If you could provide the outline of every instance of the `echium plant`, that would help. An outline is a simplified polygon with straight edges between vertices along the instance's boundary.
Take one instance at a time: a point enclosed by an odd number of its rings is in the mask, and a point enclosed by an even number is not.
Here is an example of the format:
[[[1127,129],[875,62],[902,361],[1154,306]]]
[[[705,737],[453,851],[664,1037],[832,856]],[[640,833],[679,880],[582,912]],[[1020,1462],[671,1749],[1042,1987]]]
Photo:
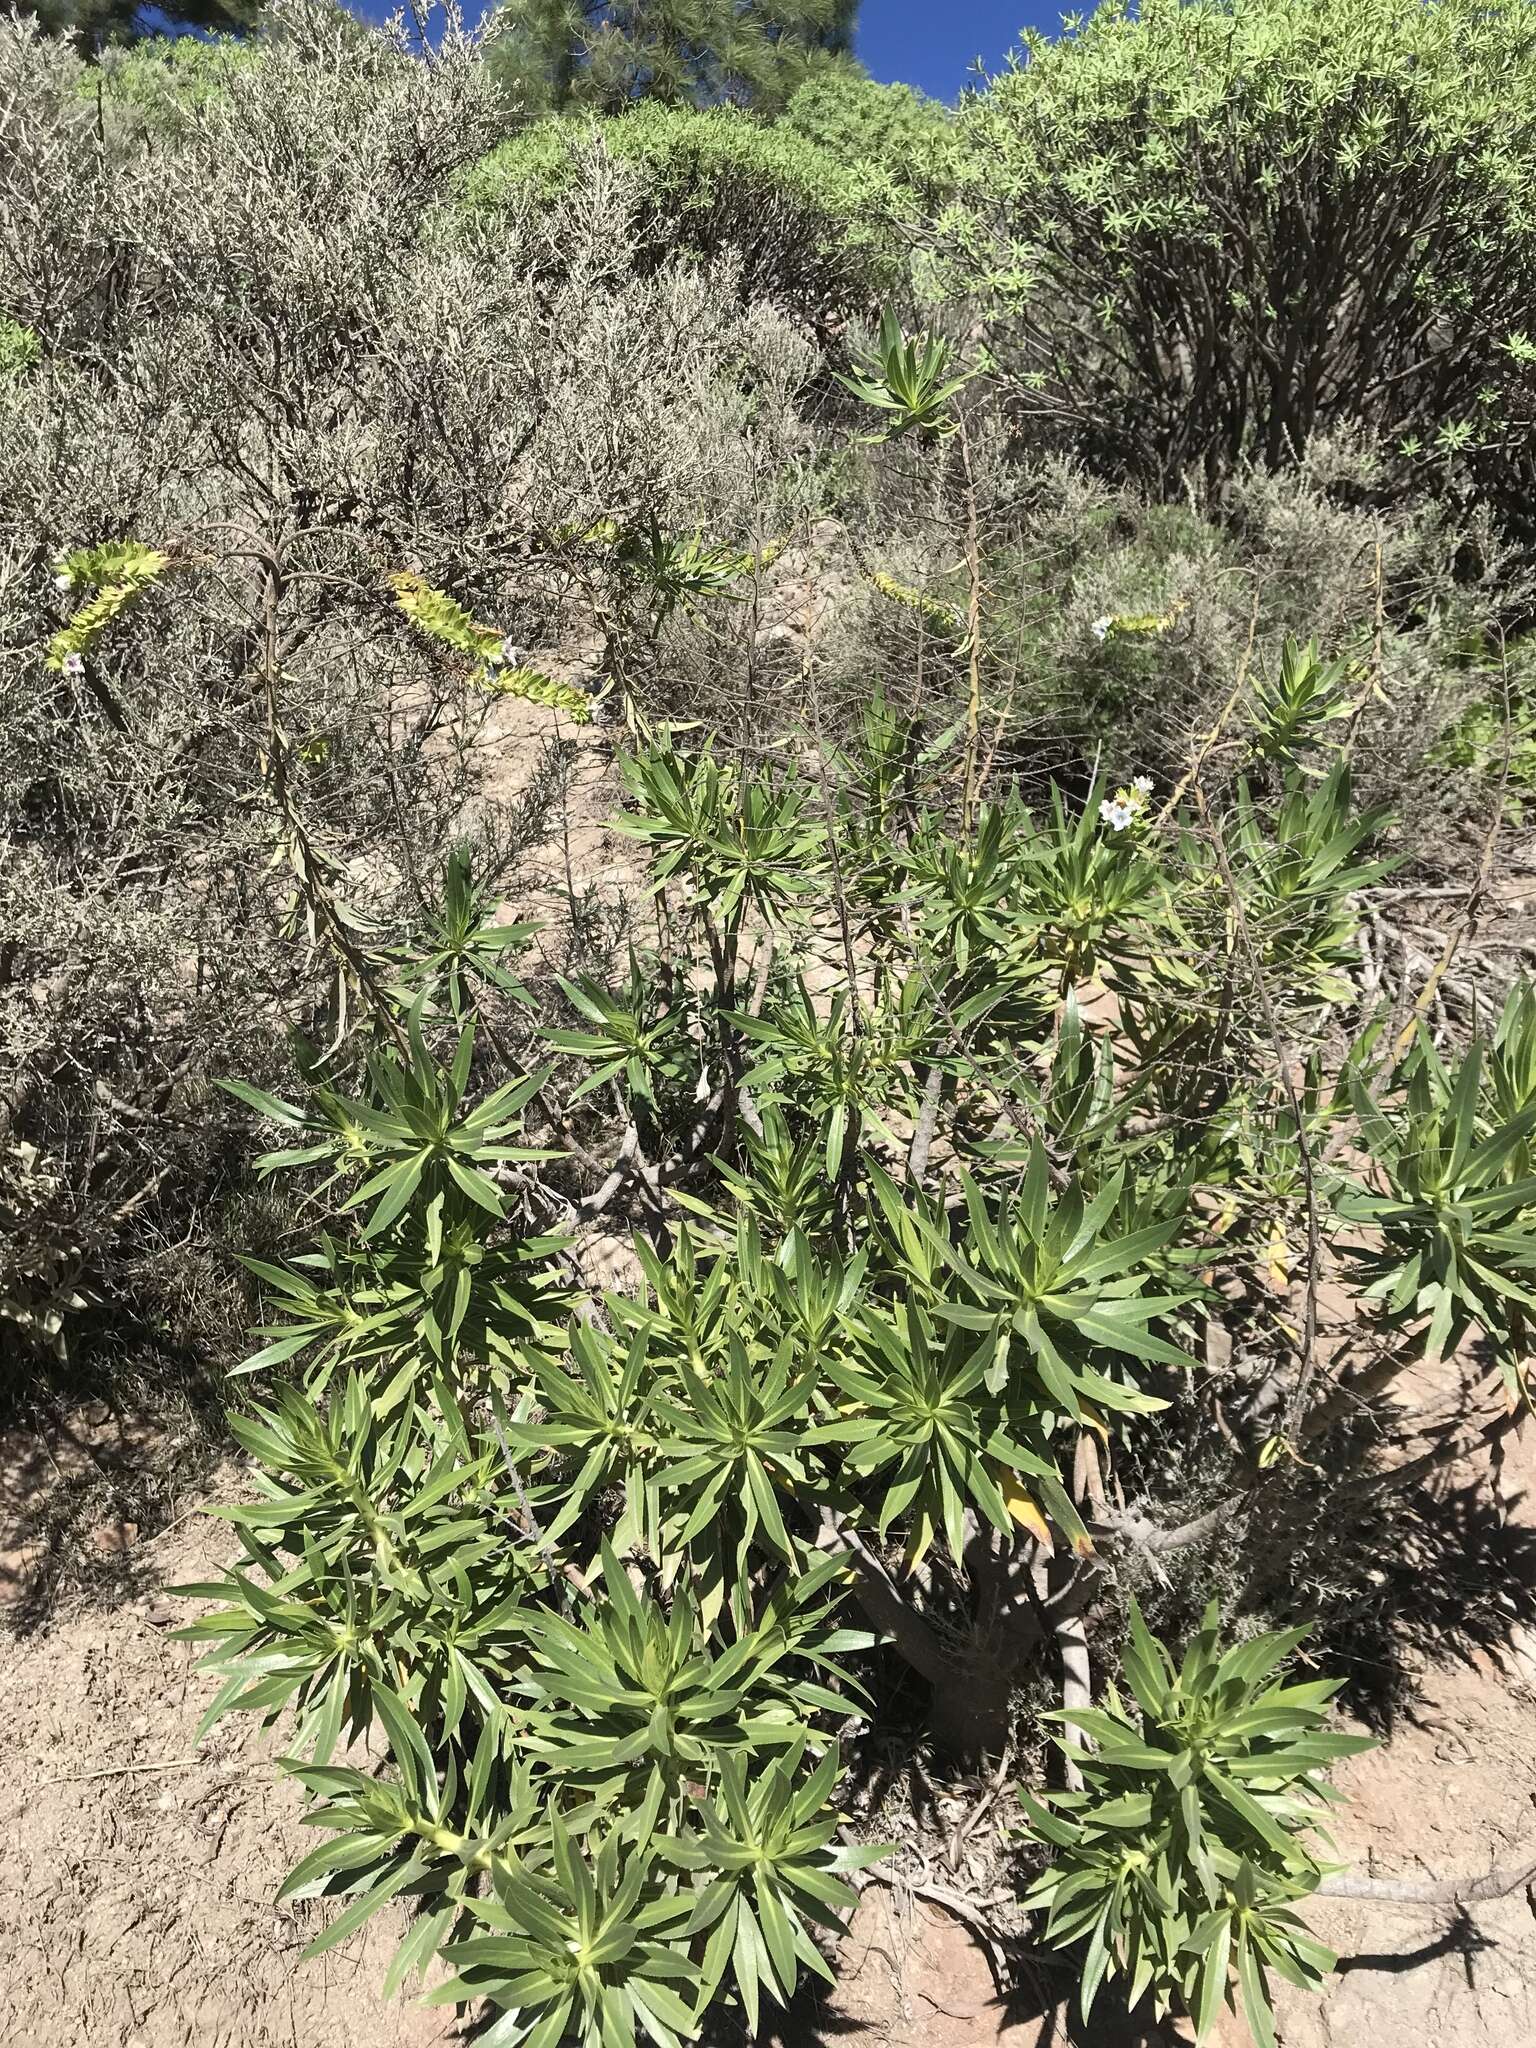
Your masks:
[[[1284,1683],[1272,1675],[1306,1635],[1303,1628],[1222,1646],[1215,1602],[1178,1666],[1149,1634],[1133,1602],[1122,1663],[1129,1699],[1112,1686],[1102,1707],[1068,1709],[1055,1716],[1069,1731],[1060,1741],[1081,1782],[1077,1789],[1023,1798],[1030,1836],[1056,1854],[1025,1900],[1047,1912],[1046,1937],[1057,1945],[1086,1941],[1079,2002],[1086,2018],[1106,1977],[1123,1979],[1131,2006],[1150,1993],[1160,2017],[1176,1999],[1195,2019],[1197,2040],[1205,2040],[1226,2004],[1240,2005],[1256,2044],[1275,2048],[1271,1971],[1302,1988],[1317,1990],[1334,1965],[1335,1957],[1306,1931],[1294,1908],[1326,1875],[1319,1825],[1331,1796],[1322,1776],[1335,1760],[1372,1748],[1371,1739],[1331,1732],[1322,1725],[1338,1679]]]
[[[883,415],[885,424],[877,439],[898,438],[910,432],[932,438],[944,438],[957,430],[948,405],[976,373],[968,370],[953,374],[951,344],[933,333],[911,338],[905,336],[893,309],[884,309],[876,340],[858,359],[855,374],[839,378],[852,395]]]
[[[1412,1049],[1399,1102],[1393,1106],[1357,1071],[1347,1084],[1377,1184],[1341,1175],[1333,1206],[1345,1222],[1368,1227],[1372,1237],[1347,1248],[1351,1264],[1364,1277],[1363,1299],[1377,1303],[1389,1330],[1413,1334],[1413,1349],[1431,1360],[1447,1355],[1473,1327],[1489,1341],[1512,1400],[1527,1398],[1531,1317],[1536,1308],[1536,1180],[1529,1148],[1536,1129],[1536,1101],[1529,1092],[1533,1007],[1528,986],[1511,995],[1491,1052],[1477,1039],[1455,1067],[1447,1065],[1421,1028]]]
[[[554,1321],[564,1290],[560,1240],[527,1230],[520,1173],[544,1155],[512,1141],[542,1075],[475,1088],[477,1040],[466,1022],[443,1068],[429,1050],[422,997],[404,1019],[408,1054],[373,1053],[360,1096],[325,1087],[310,1110],[241,1088],[251,1106],[299,1138],[267,1170],[308,1173],[330,1222],[319,1253],[296,1268],[256,1267],[281,1312],[254,1364],[303,1372],[235,1426],[258,1468],[255,1502],[228,1510],[246,1554],[223,1579],[181,1589],[217,1604],[187,1631],[222,1682],[206,1721],[236,1710],[287,1721],[291,1765],[313,1797],[307,1820],[330,1836],[292,1875],[289,1892],[343,1901],[318,1951],[402,1893],[422,1903],[389,1976],[397,1984],[442,1952],[460,1997],[483,1996],[504,2008],[497,2039],[687,2040],[716,1996],[787,1998],[802,1964],[824,1968],[812,1933],[854,1902],[840,1872],[868,1853],[838,1846],[827,1802],[838,1772],[835,1731],[860,1705],[839,1660],[870,1640],[836,1618],[842,1564],[790,1535],[776,1497],[784,1477],[772,1379],[722,1383],[693,1353],[632,1337]],[[754,1503],[723,1573],[689,1567],[726,1484],[738,1477]],[[382,1784],[334,1761],[340,1745],[373,1727],[388,1744],[394,1771]],[[737,1448],[732,1417],[763,1401],[765,1462]],[[635,1521],[603,1535],[608,1482],[637,1495]],[[554,1476],[585,1443],[584,1471],[561,1514]],[[618,1344],[634,1367],[605,1401],[606,1356]],[[555,1362],[569,1342],[590,1392]],[[541,1392],[553,1413],[528,1426]]]
[[[1350,664],[1343,658],[1324,664],[1315,643],[1300,644],[1288,637],[1283,647],[1278,676],[1258,678],[1253,687],[1251,709],[1253,727],[1250,745],[1256,759],[1312,773],[1309,758],[1328,746],[1332,727],[1354,715],[1357,706],[1343,691],[1350,674]]]
[[[435,1999],[490,2001],[493,2041],[546,2048],[692,2040],[712,2005],[737,2003],[751,2025],[826,1959],[874,1845],[854,1846],[839,1820],[840,1741],[875,1706],[860,1659],[880,1635],[928,1687],[935,1739],[973,1752],[1005,1743],[1019,1684],[1102,1588],[1118,1539],[1106,1485],[1145,1430],[1174,1428],[1188,1405],[1199,1322],[1218,1312],[1204,1175],[1242,1196],[1230,1113],[1149,1119],[1133,1046],[1155,1002],[1190,985],[1192,934],[1209,928],[1213,865],[1186,859],[1187,836],[1101,818],[1098,798],[981,801],[958,831],[943,756],[879,706],[818,788],[789,748],[751,761],[663,734],[624,764],[632,807],[614,822],[644,849],[654,934],[530,989],[529,926],[503,923],[460,850],[417,938],[380,972],[373,1048],[297,1100],[229,1084],[286,1142],[260,1164],[302,1185],[313,1235],[291,1261],[251,1261],[266,1307],[249,1373],[268,1385],[235,1427],[257,1467],[253,1499],[229,1511],[244,1553],[225,1577],[187,1589],[212,1605],[191,1628],[220,1684],[209,1717],[242,1710],[281,1724],[320,1844],[289,1878],[289,1893],[336,1900],[323,1949],[393,1900],[413,1908],[388,1986],[443,1965]],[[1091,1938],[1093,1967],[1210,2017],[1233,1979],[1256,2028],[1269,2010],[1266,1969],[1316,1981],[1326,1963],[1290,1915],[1321,1867],[1301,1842],[1317,1770],[1352,1746],[1320,1731],[1329,1688],[1264,1685],[1295,1639],[1220,1653],[1209,1625],[1176,1675],[1136,1623],[1123,1667],[1141,1709],[1075,1709],[1085,1790],[1030,1810],[1063,1857],[1034,1896],[1056,1939]],[[1330,775],[1274,812],[1246,798],[1226,868],[1311,902],[1357,866],[1346,784]],[[1529,1021],[1512,1007],[1475,1116],[1522,1105],[1479,1171],[1514,1163],[1530,1109]],[[629,1232],[633,1278],[604,1292],[590,1283],[567,1229],[576,1206]],[[381,1775],[358,1771],[344,1744],[371,1731],[389,1753]],[[1089,992],[1108,983],[1123,1004],[1124,1032],[1090,1021]],[[842,962],[832,987],[804,971],[816,953]]]

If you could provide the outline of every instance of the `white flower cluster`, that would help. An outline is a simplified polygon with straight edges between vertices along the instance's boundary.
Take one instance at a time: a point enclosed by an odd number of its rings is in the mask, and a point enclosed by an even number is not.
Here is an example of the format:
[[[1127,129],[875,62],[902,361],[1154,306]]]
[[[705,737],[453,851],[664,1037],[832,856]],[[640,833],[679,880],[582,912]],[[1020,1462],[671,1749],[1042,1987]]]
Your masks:
[[[55,587],[61,591],[68,591],[72,589],[74,580],[73,575],[68,566],[69,551],[61,548],[53,558]]]
[[[516,668],[521,668],[525,662],[525,650],[508,635],[486,658],[489,665],[496,666],[504,664]]]
[[[64,655],[61,666],[63,675],[76,680],[83,678],[86,670],[85,657],[78,652],[72,651]]]
[[[1112,616],[1108,615],[1102,615],[1091,624],[1090,631],[1095,640],[1101,643],[1105,642],[1114,623]]]
[[[1145,813],[1153,786],[1152,779],[1143,774],[1133,778],[1129,786],[1117,789],[1114,796],[1101,801],[1099,811],[1101,823],[1115,831],[1125,830],[1140,819]]]

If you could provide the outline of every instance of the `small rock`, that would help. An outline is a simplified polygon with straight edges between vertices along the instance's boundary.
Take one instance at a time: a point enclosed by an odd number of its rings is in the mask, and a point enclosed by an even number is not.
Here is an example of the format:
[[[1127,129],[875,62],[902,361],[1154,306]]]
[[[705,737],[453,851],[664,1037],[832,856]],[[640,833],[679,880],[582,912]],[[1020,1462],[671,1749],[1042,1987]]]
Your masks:
[[[91,1541],[94,1548],[103,1555],[122,1554],[132,1547],[138,1536],[138,1524],[129,1521],[102,1525],[92,1532]]]

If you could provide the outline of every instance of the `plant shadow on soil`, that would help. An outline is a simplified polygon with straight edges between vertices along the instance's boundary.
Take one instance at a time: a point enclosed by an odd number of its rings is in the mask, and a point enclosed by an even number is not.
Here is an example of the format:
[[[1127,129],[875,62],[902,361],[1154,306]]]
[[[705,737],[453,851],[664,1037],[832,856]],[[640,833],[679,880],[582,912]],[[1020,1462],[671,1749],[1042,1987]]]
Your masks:
[[[1342,1533],[1323,1524],[1287,1561],[1287,1576],[1296,1596],[1294,1603],[1272,1595],[1270,1610],[1278,1620],[1317,1618],[1308,1652],[1320,1670],[1345,1678],[1338,1705],[1379,1735],[1389,1735],[1400,1715],[1413,1719],[1414,1699],[1426,1666],[1449,1661],[1471,1664],[1480,1653],[1507,1669],[1513,1641],[1523,1632],[1536,1630],[1536,1498],[1530,1485],[1522,1482],[1500,1497],[1490,1485],[1487,1468],[1480,1464],[1466,1476],[1416,1491],[1387,1513]]]
[[[1469,1986],[1474,1982],[1476,1958],[1499,1947],[1499,1943],[1480,1931],[1465,1906],[1448,1908],[1449,1922],[1417,1946],[1404,1950],[1360,1951],[1340,1957],[1335,1974],[1342,1977],[1361,1972],[1376,1972],[1394,1976],[1417,1970],[1446,1957],[1459,1957]]]
[[[26,1636],[48,1626],[61,1602],[107,1610],[160,1589],[149,1540],[201,1499],[209,1473],[231,1448],[218,1391],[201,1372],[180,1359],[167,1361],[139,1354],[128,1372],[115,1360],[38,1368],[34,1360],[20,1385],[26,1390],[0,1413],[0,1617],[13,1635]]]

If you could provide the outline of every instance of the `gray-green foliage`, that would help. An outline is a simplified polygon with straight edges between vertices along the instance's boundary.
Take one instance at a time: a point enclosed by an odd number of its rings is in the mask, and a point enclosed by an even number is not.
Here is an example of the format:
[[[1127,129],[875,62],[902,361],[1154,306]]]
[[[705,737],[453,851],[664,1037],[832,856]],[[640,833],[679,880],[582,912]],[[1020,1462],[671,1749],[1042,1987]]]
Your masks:
[[[465,206],[491,229],[508,207],[569,192],[606,159],[622,167],[632,212],[627,257],[643,271],[679,253],[709,265],[735,264],[743,296],[778,305],[821,326],[864,310],[904,275],[904,252],[891,224],[915,206],[897,168],[820,144],[783,122],[767,126],[730,107],[698,111],[646,102],[614,119],[585,121],[548,117],[497,146],[463,180]]]
[[[451,218],[453,179],[493,143],[504,117],[474,45],[450,40],[430,67],[326,9],[289,6],[262,45],[131,57],[125,117],[108,78],[103,141],[81,61],[25,24],[2,29],[6,203],[0,210],[0,294],[25,362],[0,378],[0,845],[0,1036],[5,1144],[31,1146],[58,1255],[42,1263],[14,1237],[0,1253],[0,1292],[30,1300],[46,1323],[102,1286],[145,1299],[174,1339],[218,1328],[209,1252],[225,1190],[215,1072],[272,1073],[285,1019],[325,1041],[338,1021],[328,962],[280,937],[285,921],[319,939],[315,887],[327,887],[361,928],[411,929],[426,912],[414,880],[465,832],[494,864],[508,860],[549,783],[547,761],[532,775],[533,811],[482,795],[485,732],[502,714],[473,671],[408,625],[390,578],[415,572],[519,646],[560,650],[629,574],[612,550],[573,540],[606,518],[672,536],[738,539],[780,513],[771,481],[803,439],[794,399],[810,359],[785,323],[699,272],[662,263],[640,278],[618,254],[633,236],[629,198],[589,166],[553,206],[466,238]],[[109,591],[61,577],[109,544],[157,561],[128,606],[92,611]]]
[[[1246,457],[1293,462],[1317,431],[1358,421],[1373,430],[1409,474],[1488,498],[1518,522],[1530,498],[1536,161],[1536,26],[1526,5],[1404,0],[1256,0],[1236,8],[1198,0],[1163,0],[1138,8],[1104,6],[1057,43],[1031,35],[1019,60],[961,109],[953,200],[937,227],[951,288],[978,298],[989,314],[989,339],[1018,417],[1112,470],[1168,487],[1187,471],[1226,476]]]
[[[1378,512],[1369,503],[1385,483],[1385,470],[1349,444],[1317,442],[1294,471],[1241,473],[1216,494],[1193,488],[1179,501],[1159,504],[1134,487],[1108,485],[1061,461],[1013,472],[991,458],[981,468],[982,489],[1002,495],[1015,474],[1019,489],[988,518],[982,624],[989,698],[999,702],[1011,674],[1031,705],[1038,744],[1081,747],[1087,734],[1114,741],[1150,772],[1177,778],[1194,735],[1209,731],[1229,697],[1253,628],[1242,724],[1282,681],[1285,640],[1314,641],[1347,664],[1339,692],[1363,740],[1356,754],[1357,780],[1371,797],[1389,793],[1424,818],[1464,802],[1466,786],[1427,764],[1421,739],[1450,735],[1471,699],[1490,692],[1482,724],[1484,772],[1496,772],[1501,729],[1497,648],[1479,626],[1512,586],[1510,556],[1482,520],[1459,521],[1432,500],[1402,495]],[[952,605],[964,595],[952,563],[935,549],[913,559],[908,579],[943,573],[939,589]],[[1380,547],[1383,622],[1377,631],[1376,549]]]

